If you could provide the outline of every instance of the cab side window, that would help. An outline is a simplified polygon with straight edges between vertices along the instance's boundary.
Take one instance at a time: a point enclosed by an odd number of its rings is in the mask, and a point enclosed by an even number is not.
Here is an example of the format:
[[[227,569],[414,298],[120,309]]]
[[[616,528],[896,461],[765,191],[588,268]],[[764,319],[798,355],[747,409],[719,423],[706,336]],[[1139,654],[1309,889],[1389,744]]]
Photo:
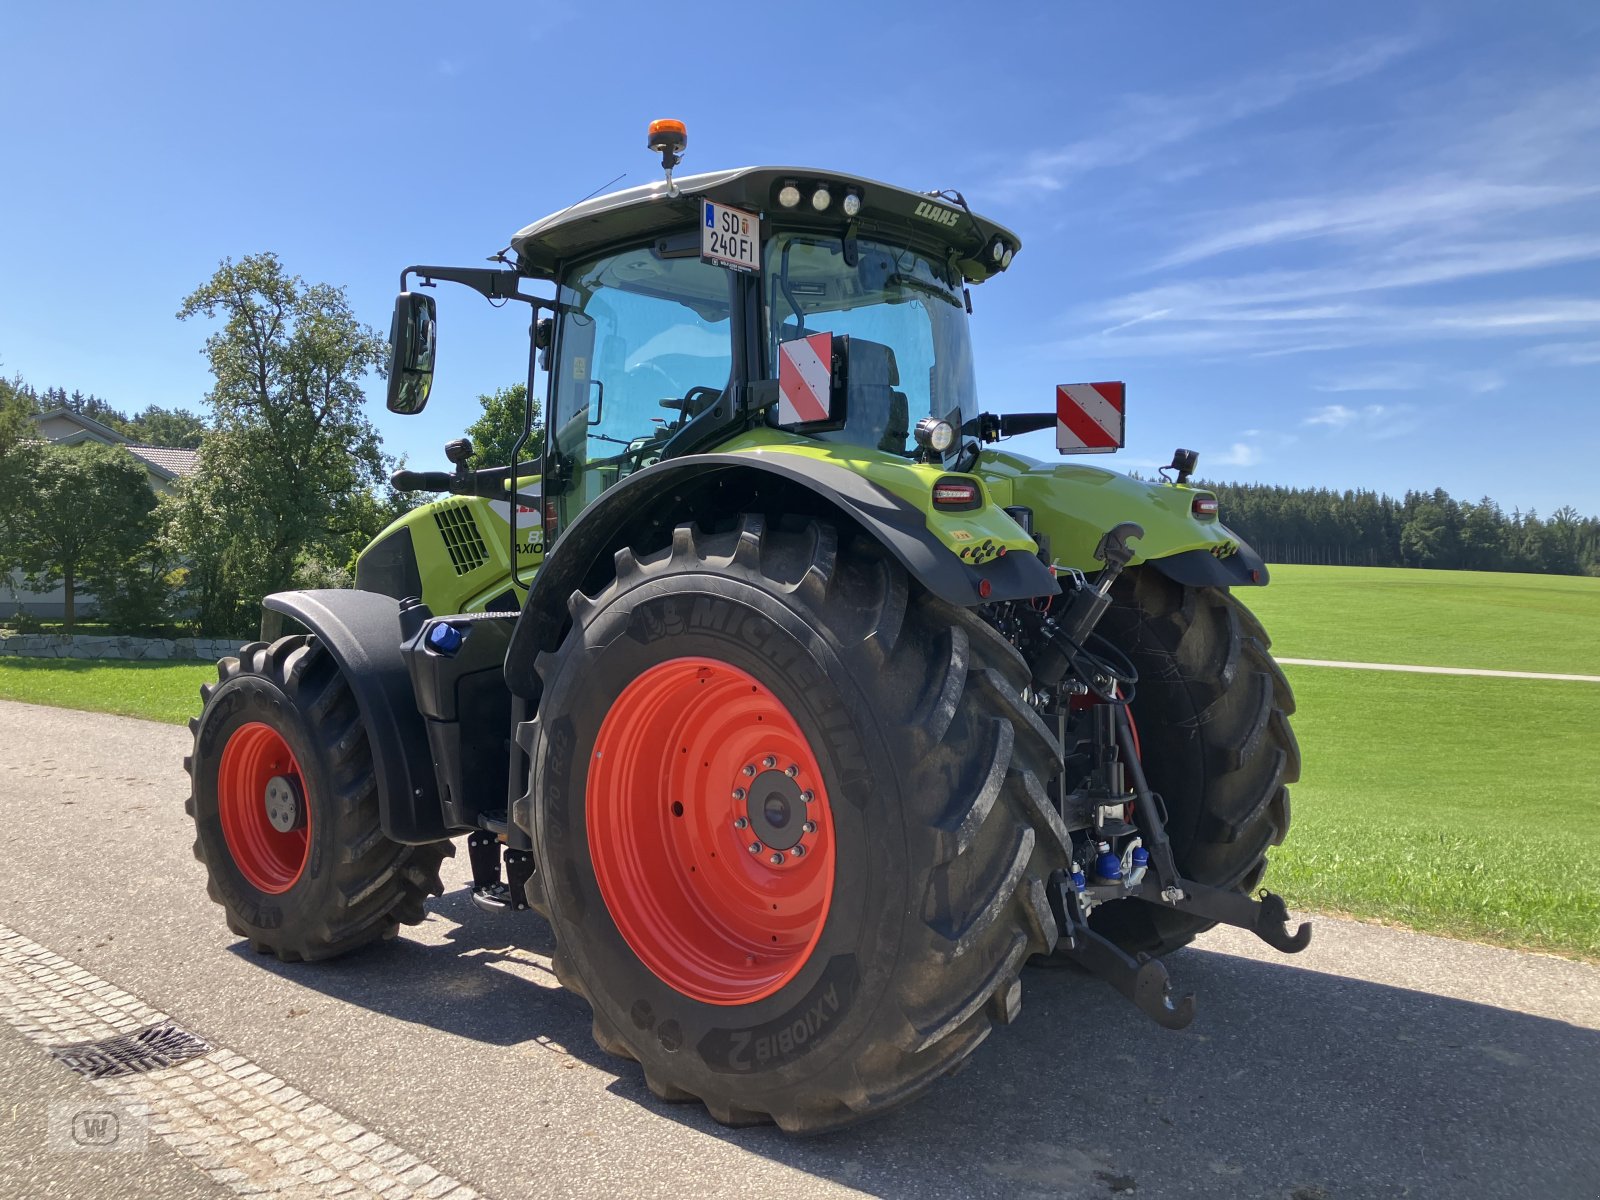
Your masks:
[[[558,299],[561,309],[555,377],[555,446],[582,485],[568,495],[585,504],[623,476],[655,460],[660,447],[680,425],[727,387],[732,366],[729,272],[691,257],[662,257],[653,245],[623,251],[579,265],[564,275]]]

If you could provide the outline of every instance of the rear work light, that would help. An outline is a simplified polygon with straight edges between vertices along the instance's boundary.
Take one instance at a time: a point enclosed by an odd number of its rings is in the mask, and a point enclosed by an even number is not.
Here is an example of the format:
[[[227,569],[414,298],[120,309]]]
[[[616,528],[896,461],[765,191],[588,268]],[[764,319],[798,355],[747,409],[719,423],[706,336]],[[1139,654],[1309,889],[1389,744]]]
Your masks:
[[[940,479],[934,484],[932,491],[932,500],[935,508],[944,511],[963,511],[975,509],[981,506],[982,501],[980,489],[976,482],[947,476]]]
[[[1195,496],[1191,507],[1192,513],[1196,518],[1206,520],[1215,519],[1219,511],[1219,502],[1215,497],[1205,496]]]

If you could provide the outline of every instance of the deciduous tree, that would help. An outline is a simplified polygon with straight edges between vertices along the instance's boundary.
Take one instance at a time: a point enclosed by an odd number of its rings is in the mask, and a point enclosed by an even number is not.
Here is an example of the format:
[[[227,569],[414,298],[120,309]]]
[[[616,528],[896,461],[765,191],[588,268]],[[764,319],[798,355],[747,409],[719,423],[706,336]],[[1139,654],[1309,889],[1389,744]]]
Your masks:
[[[481,396],[477,399],[483,412],[465,431],[475,447],[475,464],[479,466],[502,466],[510,464],[515,443],[522,433],[527,392],[526,384],[518,383]],[[520,454],[520,461],[526,463],[536,460],[542,452],[543,431],[539,426],[540,403],[536,397],[532,407],[534,430]]]
[[[152,405],[125,422],[125,434],[136,443],[153,446],[190,449],[198,449],[206,429],[205,420],[199,415],[186,409],[170,409]]]
[[[286,272],[275,254],[263,253],[223,262],[211,279],[186,298],[178,314],[181,320],[203,315],[221,321],[204,345],[215,383],[207,398],[214,428],[201,447],[201,469],[187,487],[173,526],[204,537],[183,548],[190,561],[189,578],[203,580],[202,623],[219,632],[239,632],[250,623],[249,611],[265,593],[291,586],[298,562],[306,555],[341,561],[339,531],[354,519],[348,511],[382,483],[386,464],[378,434],[363,412],[363,377],[386,366],[387,342],[355,318],[342,287],[308,283]]]
[[[20,563],[21,551],[19,518],[31,475],[32,461],[38,452],[32,441],[36,435],[31,397],[23,391],[21,381],[0,379],[0,584],[4,584]]]
[[[64,623],[69,630],[75,622],[78,588],[93,581],[111,585],[126,576],[148,549],[158,529],[153,513],[156,503],[144,468],[122,448],[85,442],[74,446],[45,445],[32,463],[18,517],[18,559],[29,588],[43,592],[61,583],[64,589]]]

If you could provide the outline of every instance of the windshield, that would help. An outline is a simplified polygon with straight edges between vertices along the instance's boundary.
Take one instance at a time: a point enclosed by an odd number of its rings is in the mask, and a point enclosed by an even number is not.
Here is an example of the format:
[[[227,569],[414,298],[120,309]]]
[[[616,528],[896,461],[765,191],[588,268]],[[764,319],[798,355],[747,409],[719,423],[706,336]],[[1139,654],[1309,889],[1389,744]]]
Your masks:
[[[842,431],[817,434],[821,439],[863,445],[906,456],[915,452],[910,430],[922,416],[949,417],[958,427],[975,415],[975,376],[962,285],[941,265],[903,247],[864,238],[854,240],[851,254],[842,239],[809,233],[782,233],[768,239],[765,256],[769,373],[775,378],[781,343],[821,331],[850,337],[851,359],[847,425]]]

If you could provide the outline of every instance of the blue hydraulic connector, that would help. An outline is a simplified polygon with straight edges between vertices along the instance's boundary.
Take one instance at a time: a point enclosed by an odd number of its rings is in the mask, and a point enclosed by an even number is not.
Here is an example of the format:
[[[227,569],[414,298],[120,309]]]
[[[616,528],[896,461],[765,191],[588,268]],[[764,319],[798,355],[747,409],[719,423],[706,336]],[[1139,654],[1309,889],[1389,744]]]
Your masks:
[[[1085,875],[1081,870],[1076,870],[1070,873],[1071,885],[1074,891],[1081,891],[1086,887],[1087,883]]]
[[[426,641],[430,649],[442,655],[452,656],[459,650],[463,640],[463,634],[447,621],[430,626]]]
[[[1149,860],[1149,852],[1142,846],[1137,846],[1132,852],[1131,861],[1132,865],[1135,869],[1147,867]]]
[[[1095,861],[1095,875],[1098,880],[1106,882],[1113,882],[1121,880],[1122,876],[1121,862],[1118,856],[1107,847],[1100,852]]]

